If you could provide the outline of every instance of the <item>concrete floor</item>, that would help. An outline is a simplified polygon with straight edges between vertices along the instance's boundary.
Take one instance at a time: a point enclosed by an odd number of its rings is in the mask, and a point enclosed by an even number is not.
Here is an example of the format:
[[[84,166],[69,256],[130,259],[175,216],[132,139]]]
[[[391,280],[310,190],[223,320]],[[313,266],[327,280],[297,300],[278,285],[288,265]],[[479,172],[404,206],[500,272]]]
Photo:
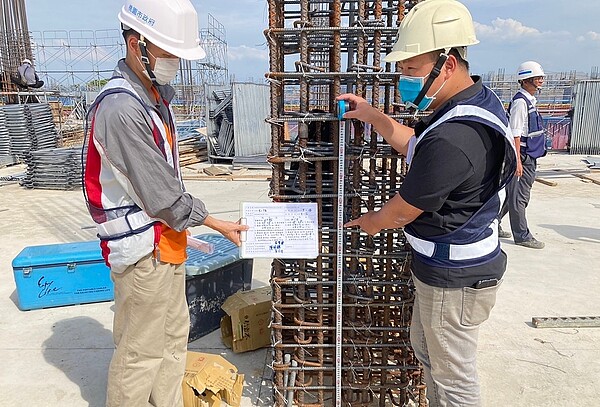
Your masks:
[[[584,181],[555,169],[585,169],[581,157],[556,154],[540,160],[540,175],[559,184],[553,187],[535,183],[528,215],[530,227],[538,239],[546,243],[545,250],[534,250],[516,246],[508,239],[503,239],[503,248],[509,255],[509,267],[491,319],[482,327],[480,335],[479,367],[485,406],[592,406],[598,404],[600,385],[600,328],[566,329],[536,329],[531,324],[531,317],[558,316],[600,316],[600,185]],[[112,311],[110,302],[27,311],[19,311],[11,264],[13,258],[26,246],[95,239],[95,233],[80,191],[56,191],[28,190],[15,184],[0,186],[0,227],[5,231],[0,238],[0,265],[4,272],[0,274],[0,360],[4,361],[0,373],[0,406],[22,407],[63,406],[103,406],[105,401],[106,372],[113,349],[111,334]],[[218,331],[188,344],[191,350],[222,354],[247,376],[242,406],[271,406],[267,349],[241,354],[233,354],[222,345]],[[215,216],[233,220],[238,219],[239,201],[269,202],[267,181],[189,181],[185,183],[190,192],[202,198]],[[255,260],[253,287],[265,286],[269,282],[270,262],[265,260]],[[0,176],[22,172],[24,167],[15,166],[0,169]],[[195,228],[192,233],[205,233],[205,228]],[[600,173],[591,174],[600,180]]]

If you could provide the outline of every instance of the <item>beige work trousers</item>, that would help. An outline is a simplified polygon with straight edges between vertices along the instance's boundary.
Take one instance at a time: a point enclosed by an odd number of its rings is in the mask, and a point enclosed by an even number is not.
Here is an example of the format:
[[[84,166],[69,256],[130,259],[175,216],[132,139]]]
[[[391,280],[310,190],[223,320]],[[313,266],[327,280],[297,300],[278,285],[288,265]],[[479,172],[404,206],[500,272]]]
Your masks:
[[[116,348],[109,367],[107,395],[107,407],[183,407],[182,382],[185,369],[189,323],[189,313],[185,295],[185,266],[154,261],[152,255],[148,255],[137,263],[129,267],[122,273],[110,273],[114,283],[115,302],[113,328],[113,337]]]

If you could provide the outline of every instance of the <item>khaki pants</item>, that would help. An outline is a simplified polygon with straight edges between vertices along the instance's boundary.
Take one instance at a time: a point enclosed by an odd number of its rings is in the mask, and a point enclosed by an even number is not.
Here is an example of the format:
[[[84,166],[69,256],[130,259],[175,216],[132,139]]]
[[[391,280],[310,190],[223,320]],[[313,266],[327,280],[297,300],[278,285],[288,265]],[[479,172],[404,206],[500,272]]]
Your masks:
[[[183,407],[182,383],[185,367],[189,326],[189,313],[185,295],[185,266],[153,261],[152,255],[148,255],[122,273],[112,273],[115,295],[115,312],[113,326],[113,336],[116,347],[109,369],[107,396],[107,407]]]
[[[416,292],[411,323],[410,338],[416,356],[422,364],[427,390],[427,396],[430,407],[481,407],[480,390],[476,362],[478,335],[480,325],[487,320],[494,305],[500,284],[493,287],[478,289],[468,287],[462,288],[443,288],[427,285],[413,276]]]

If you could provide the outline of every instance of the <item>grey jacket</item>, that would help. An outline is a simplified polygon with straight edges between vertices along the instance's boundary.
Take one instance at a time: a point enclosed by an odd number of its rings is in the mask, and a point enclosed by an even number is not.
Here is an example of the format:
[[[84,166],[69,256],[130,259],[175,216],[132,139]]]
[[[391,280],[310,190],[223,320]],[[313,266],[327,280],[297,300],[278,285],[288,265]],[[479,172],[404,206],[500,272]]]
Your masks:
[[[139,102],[127,93],[118,93],[107,96],[100,103],[95,113],[94,139],[101,146],[110,164],[128,179],[135,193],[132,197],[136,204],[152,217],[159,219],[176,231],[203,224],[208,213],[203,202],[186,192],[177,174],[179,167],[177,163],[175,170],[168,164],[154,140],[152,131],[153,125],[151,119]],[[143,84],[122,59],[118,64],[113,74],[127,80],[148,106],[153,106],[167,124],[170,119],[168,108],[163,104],[155,105]],[[171,86],[165,85],[156,87],[164,99],[170,102],[176,92]]]
[[[23,85],[33,86],[37,83],[39,79],[37,74],[31,64],[25,62],[18,67],[18,72],[22,81]]]

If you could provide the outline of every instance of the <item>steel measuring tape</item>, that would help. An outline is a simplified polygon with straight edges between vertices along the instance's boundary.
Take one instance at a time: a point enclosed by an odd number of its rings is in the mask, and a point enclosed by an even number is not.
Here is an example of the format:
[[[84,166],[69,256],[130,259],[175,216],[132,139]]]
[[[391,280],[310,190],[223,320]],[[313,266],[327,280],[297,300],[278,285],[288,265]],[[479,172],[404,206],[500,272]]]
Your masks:
[[[343,117],[346,112],[350,111],[350,105],[348,101],[340,100],[337,104],[337,113],[339,128],[338,170],[337,207],[337,226],[336,275],[336,336],[335,347],[336,351],[335,368],[335,376],[336,406],[341,406],[342,384],[342,369],[343,365],[342,360],[342,332],[343,306],[342,302],[343,292],[344,239],[344,221],[343,216],[344,210],[345,182],[345,152],[346,130],[346,123]]]

